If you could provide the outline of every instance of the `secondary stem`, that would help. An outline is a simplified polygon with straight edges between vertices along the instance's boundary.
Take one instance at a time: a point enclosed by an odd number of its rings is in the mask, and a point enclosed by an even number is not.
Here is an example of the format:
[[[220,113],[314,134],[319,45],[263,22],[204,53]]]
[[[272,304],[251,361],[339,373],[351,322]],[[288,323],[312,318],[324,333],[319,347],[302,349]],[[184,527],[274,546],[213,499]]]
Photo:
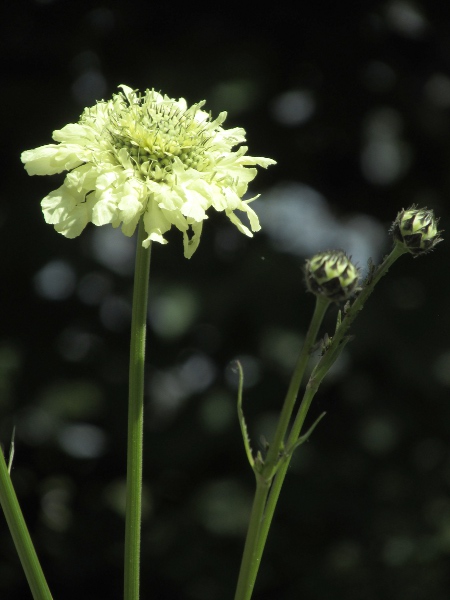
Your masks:
[[[282,460],[274,478],[267,501],[264,513],[264,518],[259,533],[259,538],[258,542],[261,548],[262,554],[268,535],[284,480],[289,466],[292,455],[286,454]],[[291,432],[288,441],[288,447],[295,443],[300,435],[302,427],[306,417],[313,398],[323,377],[313,386],[308,386],[306,390]]]
[[[124,600],[139,600],[140,570],[141,516],[142,486],[143,442],[143,410],[145,351],[147,311],[148,292],[151,251],[142,246],[142,242],[146,235],[144,228],[143,220],[141,219],[138,230],[134,280],[131,333],[129,379],[128,431],[127,460],[126,507],[125,540],[124,591]]]
[[[264,512],[268,494],[270,489],[270,485],[257,478],[256,488],[250,518],[240,571],[236,591],[235,600],[243,600],[250,599],[251,597],[261,556],[258,552],[258,541],[260,538],[260,531],[264,517]]]
[[[30,587],[34,600],[53,600],[42,570],[30,536],[12,484],[11,480],[1,447],[0,450],[0,503],[4,513],[18,554]]]
[[[282,409],[273,441],[270,446],[265,462],[266,468],[265,475],[271,478],[273,476],[279,456],[283,449],[286,434],[295,405],[304,374],[311,352],[316,340],[319,329],[326,311],[330,303],[328,299],[317,295],[314,313],[301,351],[292,376]],[[270,468],[272,472],[268,472]]]
[[[281,413],[274,439],[267,454],[265,464],[260,474],[257,474],[257,485],[237,588],[235,600],[250,600],[270,527],[281,490],[292,455],[290,451],[298,440],[312,401],[324,377],[342,350],[348,340],[346,333],[381,277],[386,274],[390,267],[407,250],[400,244],[396,244],[391,252],[374,272],[348,311],[331,341],[330,347],[326,350],[316,367],[307,386],[289,435],[285,452],[284,441],[310,354],[313,347],[329,301],[318,295],[315,310],[305,341],[294,371]]]
[[[255,493],[239,576],[236,592],[235,600],[249,600],[252,594],[267,536],[265,508],[272,481],[277,468],[281,468],[278,464],[279,458],[283,453],[286,434],[307,364],[325,313],[330,303],[328,299],[318,296],[316,300],[315,309],[308,332],[293,373],[273,441],[270,446],[262,472],[255,475],[257,483]],[[261,532],[265,530],[265,536]]]
[[[287,449],[291,448],[298,439],[313,399],[321,383],[345,345],[346,341],[345,336],[354,320],[361,310],[378,282],[388,271],[392,265],[406,250],[402,245],[396,244],[391,252],[378,267],[353,303],[331,341],[331,345],[317,364],[309,381],[288,438]],[[258,552],[254,558],[258,567],[263,552],[278,500],[290,462],[292,454],[288,453],[281,459],[268,495],[263,518],[259,529],[257,542]],[[256,580],[257,569],[253,574]],[[251,595],[245,599],[250,600]]]

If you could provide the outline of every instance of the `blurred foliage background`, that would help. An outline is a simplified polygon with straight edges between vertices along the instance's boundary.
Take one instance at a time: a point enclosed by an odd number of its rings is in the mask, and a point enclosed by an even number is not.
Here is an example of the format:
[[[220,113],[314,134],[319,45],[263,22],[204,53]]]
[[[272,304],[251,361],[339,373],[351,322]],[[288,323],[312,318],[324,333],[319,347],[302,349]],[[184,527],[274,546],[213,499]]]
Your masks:
[[[398,211],[415,203],[433,208],[449,231],[450,157],[450,11],[447,2],[400,0],[275,4],[270,10],[243,5],[235,9],[143,2],[42,0],[10,2],[2,8],[2,174],[0,190],[1,313],[0,338],[0,441],[7,449],[13,427],[17,426],[13,480],[55,599],[121,599],[128,350],[134,243],[114,229],[89,227],[78,239],[68,241],[43,222],[39,201],[59,185],[60,177],[27,177],[19,159],[21,151],[51,142],[51,131],[77,119],[83,108],[113,94],[121,82],[139,89],[153,88],[191,103],[205,98],[212,113],[228,110],[227,127],[242,126],[247,132],[250,155],[276,158],[278,165],[260,173],[250,188],[264,229],[251,240],[239,234],[223,215],[211,214],[196,255],[189,261],[183,258],[181,235],[174,231],[167,246],[154,245],[151,268],[145,438],[145,518],[143,526],[142,599],[228,600],[233,597],[253,488],[253,476],[246,462],[235,411],[236,379],[229,363],[239,356],[246,372],[245,409],[254,449],[260,447],[260,435],[269,439],[313,305],[301,279],[304,257],[335,246],[348,251],[364,270],[369,255],[377,262],[390,248],[387,232]],[[431,255],[417,259],[403,257],[381,283],[352,330],[356,336],[318,394],[309,417],[328,411],[310,441],[299,449],[285,483],[255,593],[255,600],[391,599],[446,600],[450,592],[450,382],[448,240]],[[0,517],[0,597],[4,600],[28,599],[29,593],[4,520]],[[333,330],[335,315],[332,310],[323,332]]]

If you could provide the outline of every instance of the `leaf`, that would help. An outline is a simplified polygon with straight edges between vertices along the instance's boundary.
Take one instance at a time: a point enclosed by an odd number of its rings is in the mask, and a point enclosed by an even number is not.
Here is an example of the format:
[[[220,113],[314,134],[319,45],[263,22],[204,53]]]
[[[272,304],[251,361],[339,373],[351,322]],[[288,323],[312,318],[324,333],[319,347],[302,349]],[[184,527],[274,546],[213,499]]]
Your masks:
[[[242,406],[243,388],[244,375],[243,371],[242,366],[239,361],[235,360],[235,364],[239,375],[238,394],[237,404],[238,416],[246,454],[250,465],[254,470],[255,466],[255,462],[252,453],[249,437]]]

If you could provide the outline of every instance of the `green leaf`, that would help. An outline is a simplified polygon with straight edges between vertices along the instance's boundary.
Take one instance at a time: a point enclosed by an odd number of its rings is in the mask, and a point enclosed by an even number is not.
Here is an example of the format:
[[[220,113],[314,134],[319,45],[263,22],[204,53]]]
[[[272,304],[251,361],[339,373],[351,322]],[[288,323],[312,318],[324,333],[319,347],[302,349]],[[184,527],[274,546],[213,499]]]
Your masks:
[[[255,463],[252,452],[250,444],[250,440],[242,406],[244,373],[243,372],[242,366],[239,361],[236,360],[235,363],[239,376],[238,393],[237,405],[238,415],[244,446],[249,463],[253,470],[255,469]]]
[[[326,414],[324,411],[316,420],[306,433],[298,438],[296,442],[289,448],[286,449],[286,454],[292,455],[295,450],[301,445],[308,440],[310,436],[313,432],[316,427],[322,419]]]

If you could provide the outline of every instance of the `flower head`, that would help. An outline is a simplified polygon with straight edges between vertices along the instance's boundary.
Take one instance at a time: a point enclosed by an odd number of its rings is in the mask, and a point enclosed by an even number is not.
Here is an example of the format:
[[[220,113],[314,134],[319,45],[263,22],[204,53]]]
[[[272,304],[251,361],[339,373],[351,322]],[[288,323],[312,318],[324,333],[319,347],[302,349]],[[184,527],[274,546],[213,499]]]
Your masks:
[[[316,254],[310,259],[306,261],[306,265],[305,272],[308,289],[316,295],[324,296],[332,301],[338,302],[346,300],[356,291],[359,279],[359,273],[357,269],[343,251],[337,250],[333,250]]]
[[[266,167],[276,162],[271,159],[247,156],[245,145],[233,151],[233,147],[245,141],[245,132],[242,128],[226,129],[221,128],[227,113],[222,113],[214,120],[202,108],[204,101],[188,107],[184,99],[175,100],[149,89],[143,95],[122,84],[121,92],[84,110],[78,123],[73,123],[53,132],[53,139],[59,144],[51,144],[23,152],[21,158],[29,175],[47,175],[68,171],[63,185],[41,200],[45,221],[54,225],[55,230],[69,238],[79,236],[89,222],[99,226],[110,223],[115,227],[121,226],[124,234],[131,237],[142,216],[147,237],[142,244],[147,248],[151,241],[167,243],[163,236],[173,225],[183,233],[185,257],[191,257],[199,244],[203,221],[208,218],[206,212],[211,206],[218,211],[223,211],[242,233],[248,236],[260,229],[258,217],[248,204],[256,198],[242,200],[249,183],[256,175],[255,165]],[[235,215],[236,210],[246,212],[250,229]]]
[[[409,209],[400,211],[397,216],[392,226],[391,231],[395,241],[404,245],[409,252],[415,256],[431,251],[442,239],[438,230],[438,219],[435,218],[433,211],[425,208],[421,209],[417,209],[416,205],[412,205]]]

